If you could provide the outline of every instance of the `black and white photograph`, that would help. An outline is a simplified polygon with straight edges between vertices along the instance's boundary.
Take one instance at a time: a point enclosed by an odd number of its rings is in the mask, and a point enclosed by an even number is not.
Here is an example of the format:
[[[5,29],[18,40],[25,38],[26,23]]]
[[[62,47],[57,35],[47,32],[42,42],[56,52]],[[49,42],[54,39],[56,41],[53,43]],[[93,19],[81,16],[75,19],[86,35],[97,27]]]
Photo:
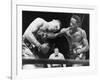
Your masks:
[[[83,67],[90,66],[90,50],[89,46],[90,40],[89,42],[90,36],[90,15],[89,13],[85,13],[59,12],[41,11],[36,11],[22,10],[22,69],[31,69],[50,68],[58,68],[77,67]]]
[[[97,31],[97,9],[95,6],[89,5],[82,5],[79,3],[75,5],[74,4],[70,4],[65,0],[65,2],[61,1],[60,2],[56,0],[50,1],[53,3],[42,2],[44,3],[40,2],[39,1],[35,2],[32,0],[12,0],[11,7],[11,59],[11,77],[7,76],[13,80],[54,80],[65,79],[71,80],[70,78],[74,79],[72,80],[79,79],[85,80],[92,79],[97,79],[92,75],[97,74],[98,70],[98,53],[99,49],[97,47],[98,42]],[[6,22],[4,17],[5,24],[8,26]],[[4,52],[6,49],[4,44],[4,46]],[[4,59],[9,56],[6,55]],[[8,36],[6,36],[6,37],[8,41]],[[9,67],[6,63],[6,67]],[[4,28],[6,29],[4,31],[9,29]],[[77,3],[76,0],[75,3]],[[86,3],[89,4],[89,2]],[[86,78],[84,77],[87,76]]]
[[[96,72],[96,61],[97,57],[96,52],[96,43],[95,39],[97,40],[95,35],[93,34],[96,34],[96,12],[94,7],[69,5],[55,4],[57,5],[51,4],[45,4],[27,3],[21,2],[23,3],[17,2],[19,3],[13,4],[12,29],[12,73],[13,79],[16,78],[22,79],[27,79],[31,78],[32,80],[36,78],[42,78],[61,77],[65,76],[65,77],[78,75],[85,75],[92,74]]]

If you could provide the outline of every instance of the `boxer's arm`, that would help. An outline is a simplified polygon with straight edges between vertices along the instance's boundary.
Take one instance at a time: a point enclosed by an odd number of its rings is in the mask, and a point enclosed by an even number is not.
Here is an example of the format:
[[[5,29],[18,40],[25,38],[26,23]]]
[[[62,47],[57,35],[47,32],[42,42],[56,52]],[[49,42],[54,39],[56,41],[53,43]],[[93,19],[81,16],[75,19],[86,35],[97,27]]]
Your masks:
[[[59,34],[57,35],[65,35],[66,37],[71,35],[70,34],[69,32],[71,31],[69,31],[70,27],[66,27],[68,28],[62,28]]]
[[[54,37],[55,35],[55,37],[62,36],[66,33],[66,28],[63,28],[59,31],[61,32],[55,33]]]
[[[81,52],[87,52],[89,48],[88,42],[87,38],[86,33],[85,31],[82,32],[83,36],[83,42],[82,40],[83,44],[83,49],[82,47]]]
[[[47,33],[46,36],[47,38],[52,39],[53,39],[59,36],[63,35],[63,33],[59,32],[57,33]]]
[[[25,36],[30,42],[38,47],[41,45],[40,43],[36,38],[34,34],[34,32],[38,30],[39,26],[42,24],[42,20],[39,18],[38,18],[34,20],[29,26],[25,35]]]
[[[52,39],[54,39],[55,38],[57,33],[48,33],[46,34],[47,38]]]
[[[40,45],[41,45],[39,42],[31,32],[30,33],[29,32],[27,36],[26,34],[26,38],[34,45],[38,47]]]

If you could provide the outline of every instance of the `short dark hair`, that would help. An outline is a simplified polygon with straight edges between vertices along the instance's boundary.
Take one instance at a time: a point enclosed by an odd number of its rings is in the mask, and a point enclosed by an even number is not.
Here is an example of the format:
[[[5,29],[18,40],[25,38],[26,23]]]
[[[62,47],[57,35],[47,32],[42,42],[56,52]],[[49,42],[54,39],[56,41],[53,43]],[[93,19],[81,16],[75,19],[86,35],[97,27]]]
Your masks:
[[[72,18],[76,19],[76,21],[79,27],[80,25],[81,27],[81,19],[78,15],[74,15],[70,18]]]

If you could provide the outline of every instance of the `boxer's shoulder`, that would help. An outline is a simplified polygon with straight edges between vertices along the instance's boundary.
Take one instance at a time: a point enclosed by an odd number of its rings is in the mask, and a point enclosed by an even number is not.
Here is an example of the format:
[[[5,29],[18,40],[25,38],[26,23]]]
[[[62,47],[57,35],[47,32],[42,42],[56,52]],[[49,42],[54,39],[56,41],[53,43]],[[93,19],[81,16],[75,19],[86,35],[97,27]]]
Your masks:
[[[37,18],[31,22],[27,30],[31,31],[36,30],[43,25],[46,21],[44,19],[37,17],[39,18]]]
[[[78,30],[84,33],[86,31],[84,29],[80,28],[78,28]]]
[[[42,18],[39,17],[34,20],[35,21],[38,22],[36,21],[41,22],[47,22]]]
[[[81,31],[83,36],[86,35],[86,34],[85,30],[82,29]]]
[[[80,28],[79,27],[79,31],[81,31],[81,34],[83,38],[86,38],[86,31],[84,29]]]

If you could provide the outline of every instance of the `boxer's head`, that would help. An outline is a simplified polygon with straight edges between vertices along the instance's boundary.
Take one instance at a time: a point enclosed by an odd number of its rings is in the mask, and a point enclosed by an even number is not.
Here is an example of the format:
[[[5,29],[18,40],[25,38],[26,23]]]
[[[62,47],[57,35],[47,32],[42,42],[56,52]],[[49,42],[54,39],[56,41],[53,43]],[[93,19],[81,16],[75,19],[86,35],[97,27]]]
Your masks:
[[[53,20],[48,23],[49,24],[49,28],[47,28],[51,31],[55,32],[59,30],[60,28],[60,21],[58,20]]]
[[[70,22],[70,26],[73,28],[78,27],[80,27],[81,23],[81,20],[79,16],[75,15],[74,14],[71,18]]]

